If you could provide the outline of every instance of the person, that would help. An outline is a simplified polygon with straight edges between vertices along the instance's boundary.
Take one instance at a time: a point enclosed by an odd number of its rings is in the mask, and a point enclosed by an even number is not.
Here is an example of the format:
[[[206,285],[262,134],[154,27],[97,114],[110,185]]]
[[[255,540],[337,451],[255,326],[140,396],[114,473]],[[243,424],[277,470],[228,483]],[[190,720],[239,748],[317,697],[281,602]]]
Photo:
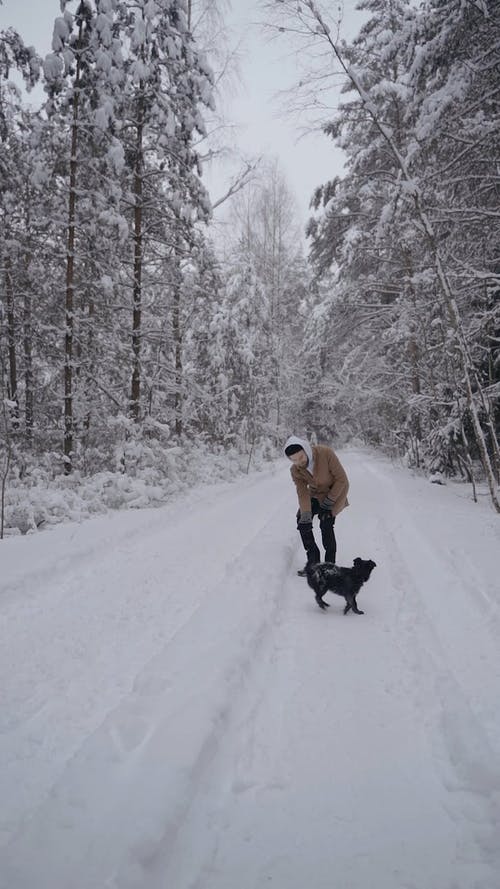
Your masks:
[[[297,490],[299,508],[297,512],[297,526],[307,557],[307,565],[297,573],[301,576],[305,576],[307,566],[321,561],[319,548],[314,538],[313,525],[313,516],[318,515],[322,542],[325,552],[325,561],[335,563],[337,547],[334,526],[336,517],[348,504],[347,496],[349,485],[346,473],[335,452],[327,445],[312,445],[306,440],[292,435],[287,440],[284,447],[284,453],[293,464],[290,469],[292,478]]]

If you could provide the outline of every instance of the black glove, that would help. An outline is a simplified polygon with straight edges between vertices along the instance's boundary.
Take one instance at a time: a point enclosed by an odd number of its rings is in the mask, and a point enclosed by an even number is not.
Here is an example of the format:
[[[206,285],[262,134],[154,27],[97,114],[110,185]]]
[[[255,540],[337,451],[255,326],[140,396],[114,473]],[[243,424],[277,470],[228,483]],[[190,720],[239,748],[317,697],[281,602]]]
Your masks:
[[[332,510],[334,506],[334,502],[327,496],[321,501],[320,506],[321,510],[326,511],[330,511]]]

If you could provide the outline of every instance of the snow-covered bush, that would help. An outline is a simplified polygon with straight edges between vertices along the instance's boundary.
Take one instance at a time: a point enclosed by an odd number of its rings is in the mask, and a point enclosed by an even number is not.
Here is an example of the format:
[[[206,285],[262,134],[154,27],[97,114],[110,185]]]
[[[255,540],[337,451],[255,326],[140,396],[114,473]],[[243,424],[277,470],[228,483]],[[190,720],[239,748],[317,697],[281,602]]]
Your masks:
[[[26,465],[21,478],[17,467],[13,467],[6,490],[5,523],[5,535],[31,533],[53,524],[65,521],[78,521],[109,510],[154,507],[164,504],[172,497],[184,493],[188,499],[196,497],[196,490],[200,485],[234,480],[245,473],[248,467],[248,456],[234,449],[227,451],[207,448],[198,444],[193,445],[164,447],[157,440],[143,445],[137,438],[124,448],[128,471],[115,470],[104,471],[86,476],[77,471],[66,477],[39,465],[32,468]],[[260,467],[277,455],[268,442],[252,453],[252,468]]]

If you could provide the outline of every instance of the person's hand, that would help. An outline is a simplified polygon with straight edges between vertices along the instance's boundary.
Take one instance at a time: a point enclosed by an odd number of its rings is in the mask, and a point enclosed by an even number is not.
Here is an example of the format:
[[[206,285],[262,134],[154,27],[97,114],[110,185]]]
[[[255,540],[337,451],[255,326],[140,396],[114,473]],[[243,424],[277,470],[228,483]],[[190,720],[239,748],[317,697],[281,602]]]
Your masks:
[[[320,506],[321,510],[328,512],[332,510],[334,505],[334,502],[327,496],[321,501]]]

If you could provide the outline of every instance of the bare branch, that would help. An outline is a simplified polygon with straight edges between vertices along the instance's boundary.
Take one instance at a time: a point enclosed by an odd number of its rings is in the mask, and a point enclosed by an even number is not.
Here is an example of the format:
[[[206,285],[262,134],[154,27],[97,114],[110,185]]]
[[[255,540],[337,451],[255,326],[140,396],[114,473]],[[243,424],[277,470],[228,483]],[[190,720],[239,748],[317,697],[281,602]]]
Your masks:
[[[246,162],[244,168],[238,172],[232,181],[226,193],[214,202],[212,204],[212,209],[215,209],[243,189],[253,178],[258,167],[261,162],[262,158],[258,157],[255,161],[250,162]]]

